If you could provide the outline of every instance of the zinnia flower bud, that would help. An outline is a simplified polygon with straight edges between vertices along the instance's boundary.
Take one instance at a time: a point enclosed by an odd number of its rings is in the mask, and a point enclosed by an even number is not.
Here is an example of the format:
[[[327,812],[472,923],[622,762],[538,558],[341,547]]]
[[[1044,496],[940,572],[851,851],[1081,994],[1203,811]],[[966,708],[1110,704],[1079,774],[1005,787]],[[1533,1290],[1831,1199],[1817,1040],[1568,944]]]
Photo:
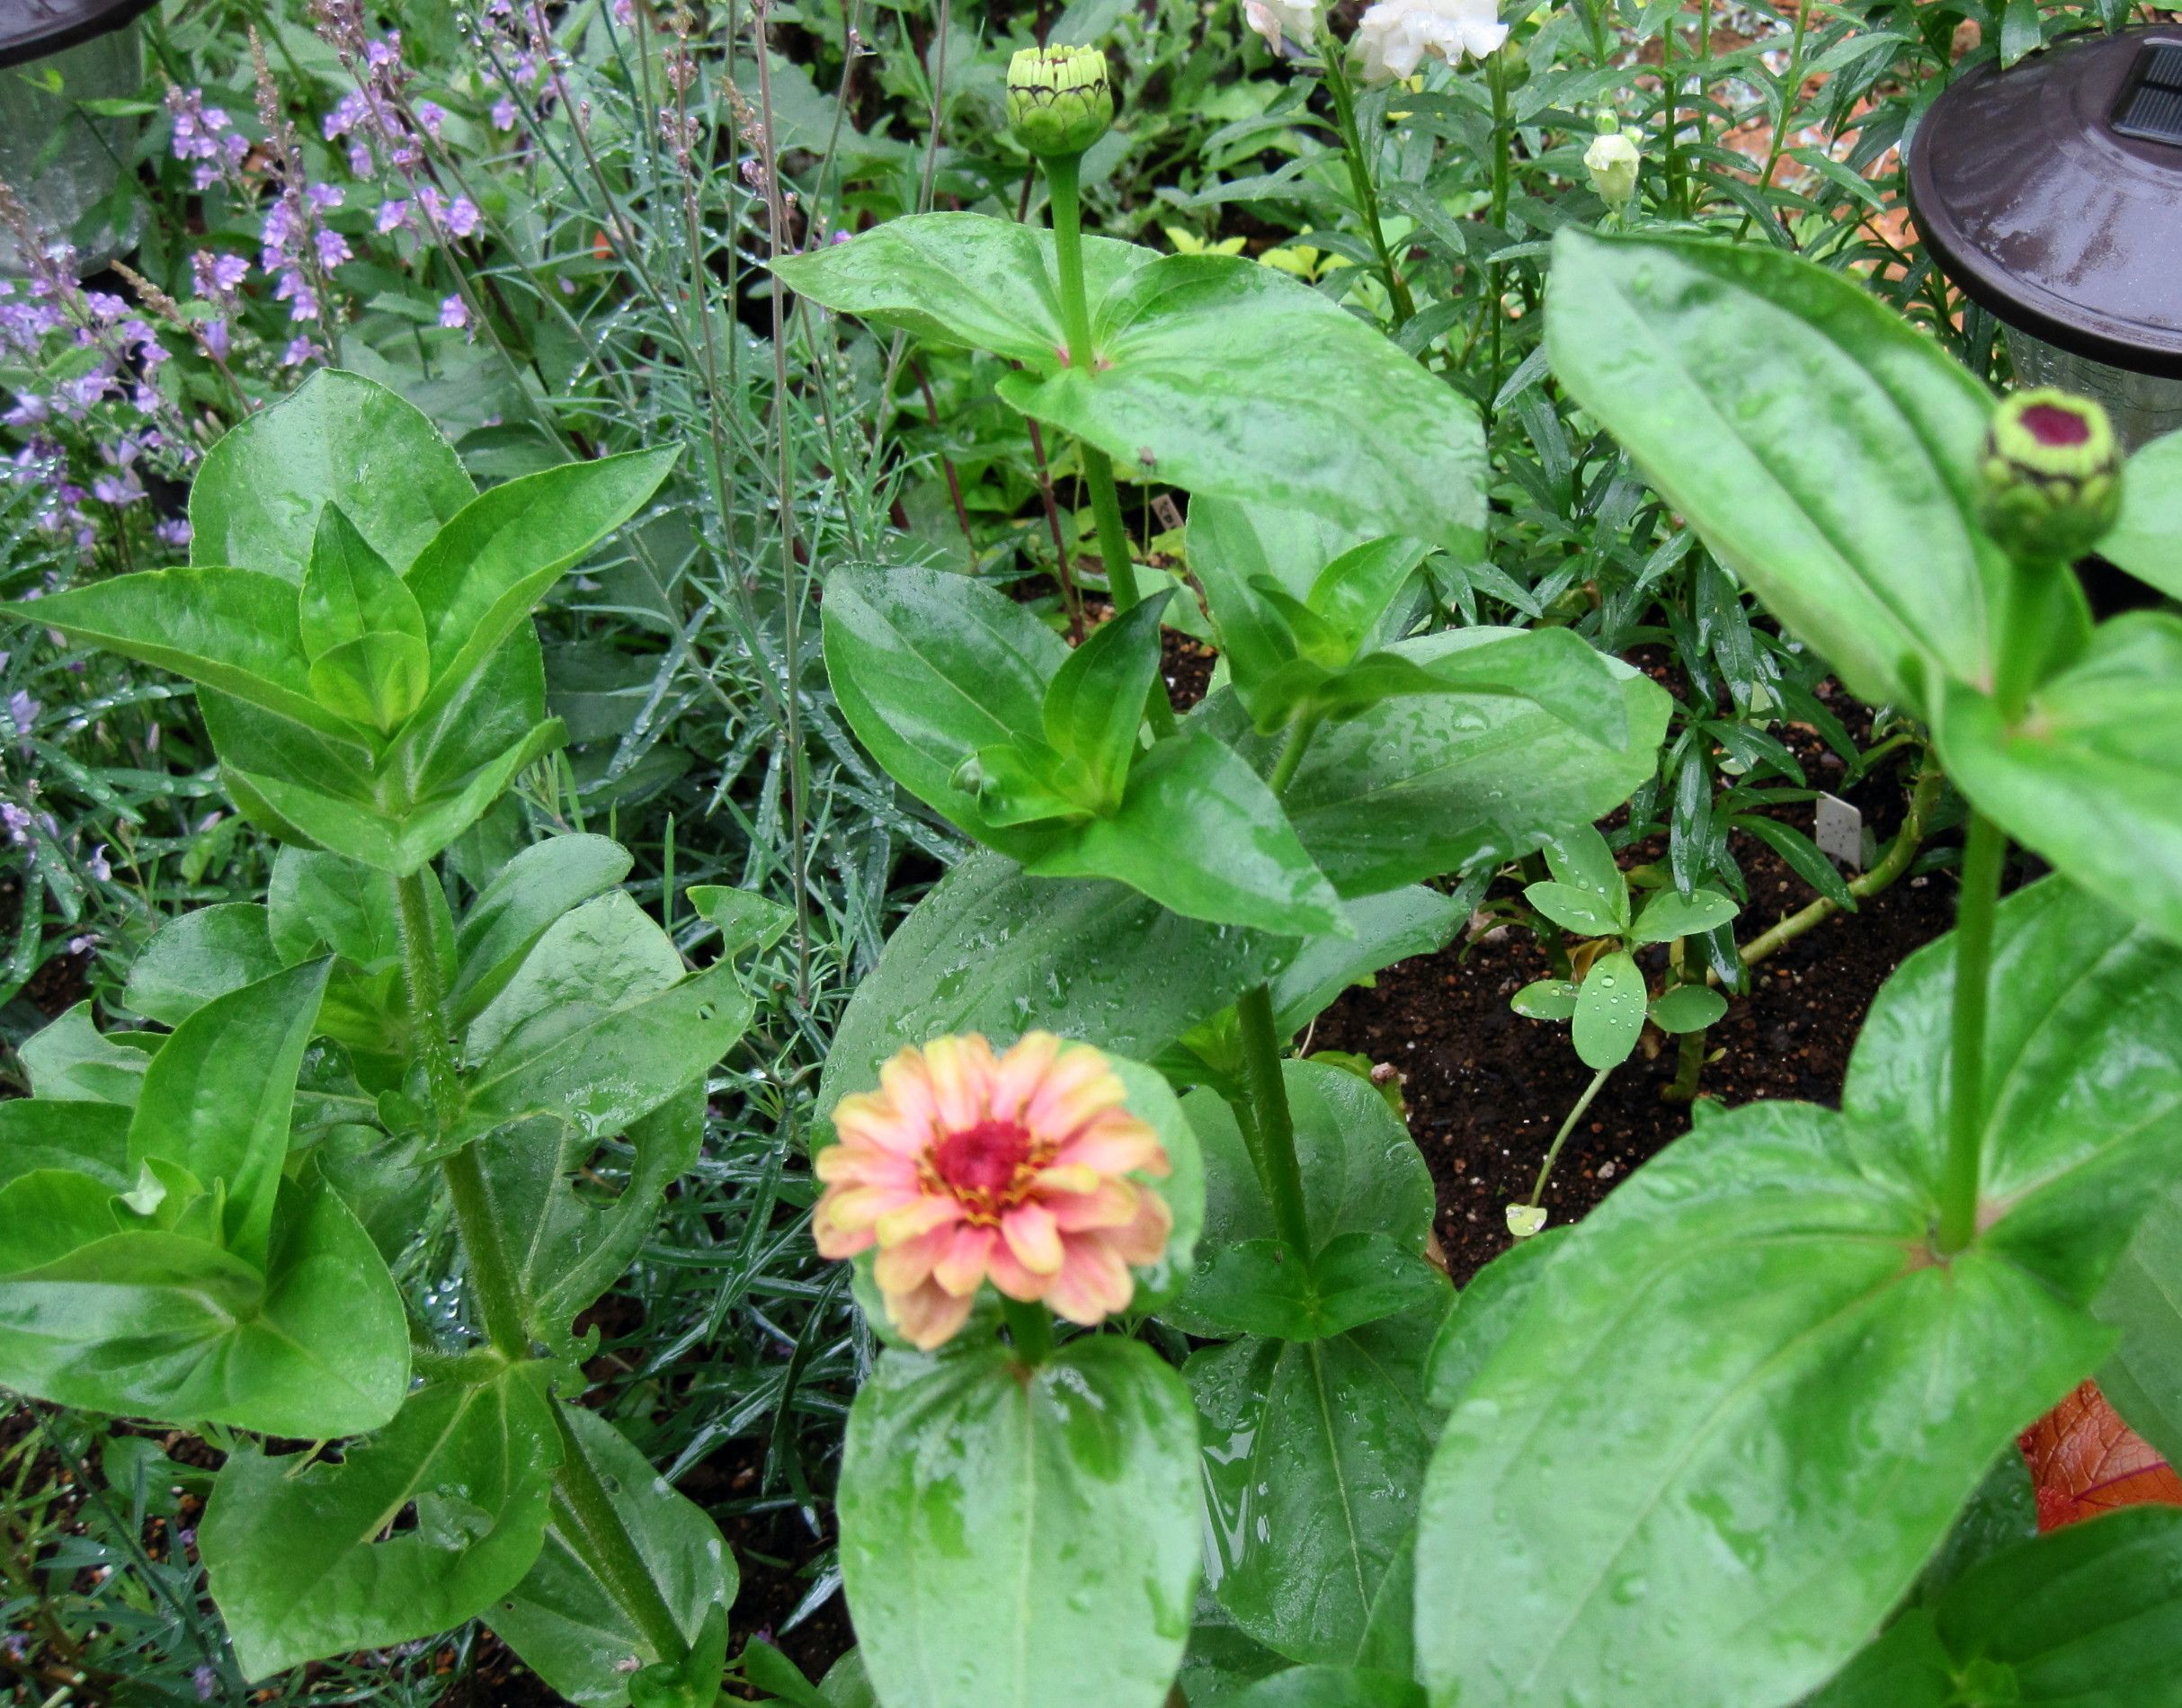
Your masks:
[[[1618,129],[1599,135],[1588,147],[1583,159],[1597,193],[1617,213],[1626,208],[1634,195],[1641,156],[1633,139]]]
[[[1510,29],[1499,20],[1495,0],[1380,0],[1362,15],[1354,40],[1362,58],[1364,79],[1376,84],[1412,77],[1427,52],[1456,66],[1465,55],[1481,58],[1501,48]]]
[[[2015,559],[2035,563],[2066,563],[2084,556],[2114,524],[2120,507],[2122,456],[2107,414],[2097,402],[2048,387],[2017,392],[2001,402],[1991,419],[1982,458],[1981,520],[1987,530]]]
[[[1108,66],[1102,51],[1083,46],[1022,49],[1012,57],[1007,76],[1007,116],[1018,139],[1036,156],[1080,155],[1100,138],[1110,126],[1115,109]]]
[[[930,1350],[960,1330],[984,1282],[1019,1302],[1042,1302],[1066,1320],[1089,1326],[1127,1307],[1135,1289],[1130,1269],[1159,1259],[1172,1227],[1166,1202],[1138,1177],[1164,1178],[1170,1164],[1153,1128],[1128,1110],[1125,1086],[1099,1050],[1033,1031],[997,1058],[982,1036],[945,1036],[900,1053],[883,1067],[877,1090],[843,1098],[833,1113],[839,1142],[818,1152],[814,1170],[826,1185],[813,1218],[818,1251],[833,1259],[877,1248],[873,1274],[892,1324],[915,1346]]]

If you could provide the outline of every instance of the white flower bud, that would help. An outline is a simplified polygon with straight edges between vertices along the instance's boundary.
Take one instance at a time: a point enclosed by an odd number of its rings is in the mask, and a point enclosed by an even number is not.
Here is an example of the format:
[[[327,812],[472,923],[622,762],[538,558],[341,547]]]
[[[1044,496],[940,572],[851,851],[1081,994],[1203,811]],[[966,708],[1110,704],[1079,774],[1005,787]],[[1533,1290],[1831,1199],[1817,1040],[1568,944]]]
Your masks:
[[[1597,136],[1585,151],[1584,161],[1596,192],[1616,212],[1625,209],[1634,195],[1641,156],[1634,141],[1624,132],[1616,131]]]
[[[1316,37],[1320,17],[1319,0],[1244,0],[1243,13],[1248,27],[1263,38],[1275,55],[1282,51],[1285,39],[1292,39],[1307,47]]]

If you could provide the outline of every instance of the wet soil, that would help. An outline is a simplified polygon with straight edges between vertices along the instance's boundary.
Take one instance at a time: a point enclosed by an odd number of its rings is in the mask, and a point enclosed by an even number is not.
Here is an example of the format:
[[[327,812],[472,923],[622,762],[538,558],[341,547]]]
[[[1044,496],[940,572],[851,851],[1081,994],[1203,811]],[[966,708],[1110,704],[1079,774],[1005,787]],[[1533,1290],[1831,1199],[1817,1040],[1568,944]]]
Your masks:
[[[1370,987],[1351,989],[1320,1019],[1308,1047],[1357,1053],[1401,1074],[1412,1131],[1432,1171],[1438,1199],[1438,1232],[1458,1285],[1510,1245],[1504,1206],[1527,1197],[1553,1135],[1592,1076],[1573,1052],[1568,1025],[1518,1017],[1508,1001],[1521,986],[1552,971],[1531,934],[1501,925],[1474,942],[1394,965]],[[1951,869],[1906,876],[1850,914],[1836,913],[1752,968],[1752,987],[1708,1033],[1700,1093],[1731,1106],[1762,1099],[1799,1099],[1837,1106],[1849,1053],[1874,994],[1905,956],[1950,929],[1956,885]],[[1637,1051],[1608,1081],[1566,1143],[1544,1199],[1554,1225],[1581,1217],[1639,1165],[1689,1128],[1688,1108],[1661,1099],[1676,1076],[1678,1043],[1648,1027]],[[1745,942],[1816,896],[1766,845],[1738,833],[1731,846],[1752,888],[1737,935]],[[1863,811],[1883,846],[1901,823],[1905,782],[1891,769],[1842,794]],[[1663,947],[1638,956],[1656,989],[1665,967]],[[1808,806],[1777,809],[1782,820],[1811,832]],[[1661,851],[1643,842],[1622,858],[1625,869]],[[1819,787],[1826,782],[1812,754],[1800,754]]]

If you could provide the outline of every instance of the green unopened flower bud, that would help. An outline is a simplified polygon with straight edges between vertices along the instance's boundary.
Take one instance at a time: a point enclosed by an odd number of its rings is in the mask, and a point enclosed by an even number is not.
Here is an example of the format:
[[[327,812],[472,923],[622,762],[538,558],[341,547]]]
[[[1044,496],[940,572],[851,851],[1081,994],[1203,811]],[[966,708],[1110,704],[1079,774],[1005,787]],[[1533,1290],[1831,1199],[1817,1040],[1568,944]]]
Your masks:
[[[1116,109],[1106,58],[1099,49],[1079,46],[1023,49],[1013,56],[1008,71],[1007,115],[1017,138],[1036,156],[1081,155],[1109,129]]]
[[[1641,156],[1634,139],[1617,129],[1599,134],[1585,150],[1584,161],[1598,195],[1617,212],[1628,205],[1635,192]]]
[[[2122,455],[2106,413],[2097,402],[2046,387],[2014,393],[1994,414],[1982,456],[1981,520],[1988,532],[2014,559],[2036,563],[2067,563],[2085,555],[2114,524],[2120,507]]]

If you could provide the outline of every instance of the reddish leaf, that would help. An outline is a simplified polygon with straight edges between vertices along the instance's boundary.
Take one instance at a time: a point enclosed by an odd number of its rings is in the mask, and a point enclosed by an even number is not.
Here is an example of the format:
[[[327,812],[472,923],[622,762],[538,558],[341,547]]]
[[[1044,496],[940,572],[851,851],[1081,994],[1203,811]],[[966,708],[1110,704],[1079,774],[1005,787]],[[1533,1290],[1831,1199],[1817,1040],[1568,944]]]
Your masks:
[[[2182,1477],[2114,1412],[2094,1383],[2087,1382],[2017,1439],[2034,1481],[2040,1531],[2049,1531],[2118,1508],[2142,1504],[2182,1505]]]

